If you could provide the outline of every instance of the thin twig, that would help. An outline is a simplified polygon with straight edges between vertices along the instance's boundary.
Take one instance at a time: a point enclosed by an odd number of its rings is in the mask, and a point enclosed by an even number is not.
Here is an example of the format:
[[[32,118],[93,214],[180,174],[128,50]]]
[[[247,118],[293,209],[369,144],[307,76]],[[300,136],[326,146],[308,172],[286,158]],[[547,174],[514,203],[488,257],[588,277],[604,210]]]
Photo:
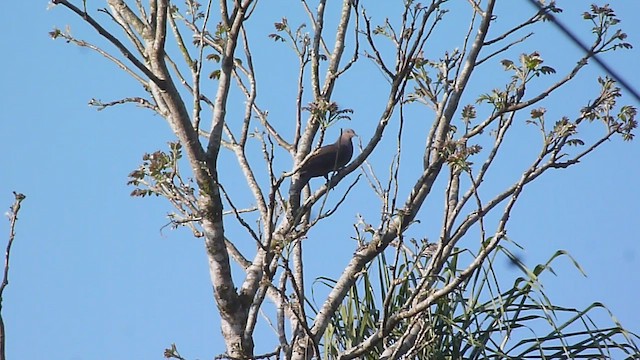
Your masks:
[[[133,63],[135,67],[142,71],[145,75],[161,88],[164,88],[165,80],[160,79],[136,57],[133,54],[123,43],[106,30],[86,12],[80,9],[66,0],[51,0],[55,4],[60,4],[68,8],[78,15],[91,25],[97,32],[118,48],[127,59]]]
[[[13,192],[15,200],[8,213],[9,220],[10,224],[9,237],[5,253],[5,262],[2,282],[0,285],[0,360],[5,360],[5,344],[6,340],[4,323],[2,315],[2,300],[4,291],[9,282],[8,278],[9,272],[9,268],[10,254],[14,239],[15,239],[15,228],[18,218],[18,214],[21,207],[21,203],[26,197],[24,194],[14,192]]]

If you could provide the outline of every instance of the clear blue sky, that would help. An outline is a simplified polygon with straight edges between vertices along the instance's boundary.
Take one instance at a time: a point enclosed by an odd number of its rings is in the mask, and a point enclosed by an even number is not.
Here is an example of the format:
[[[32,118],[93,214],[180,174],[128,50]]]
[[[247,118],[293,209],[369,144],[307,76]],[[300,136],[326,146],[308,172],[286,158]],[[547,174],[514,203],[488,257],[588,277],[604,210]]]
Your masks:
[[[223,351],[203,246],[185,230],[160,230],[167,222],[165,215],[172,209],[163,199],[131,199],[126,175],[139,165],[142,154],[163,148],[174,137],[163,119],[130,105],[99,112],[86,105],[91,98],[106,100],[141,94],[136,84],[96,53],[50,39],[47,32],[70,24],[72,33],[81,38],[96,39],[92,31],[61,7],[48,10],[46,1],[8,1],[0,12],[1,86],[0,108],[0,206],[7,207],[12,203],[14,190],[26,194],[13,250],[10,283],[4,295],[3,310],[7,332],[7,351],[9,359],[161,359],[163,349],[175,341],[187,359],[208,359]],[[508,235],[526,248],[521,257],[530,266],[543,262],[560,248],[569,251],[589,275],[583,278],[566,258],[554,263],[557,275],[543,278],[546,290],[555,304],[580,308],[601,300],[627,328],[640,333],[640,313],[637,309],[640,250],[637,227],[640,210],[638,143],[614,140],[578,166],[546,175],[527,190],[512,217]],[[262,86],[259,101],[284,124],[293,113],[295,83],[289,81],[296,60],[286,48],[265,38],[271,24],[284,16],[300,16],[300,10],[259,3],[260,16],[252,44],[257,60],[276,57],[262,66],[265,82],[280,86],[274,89]],[[309,280],[320,275],[337,278],[355,248],[351,225],[368,191],[362,185],[354,203],[342,209],[339,220],[322,226],[310,236],[306,246]],[[349,125],[366,139],[378,114],[377,94],[358,78],[336,90],[336,101],[356,111]],[[515,54],[540,49],[548,64],[562,70],[572,64],[559,65],[563,58],[580,56],[577,48],[551,27],[515,50]],[[574,114],[593,91],[593,79],[601,70],[592,65],[576,86],[543,104],[556,114]],[[619,15],[631,42],[640,48],[640,2],[615,0],[609,1]],[[605,57],[631,83],[640,89],[639,48]],[[560,18],[577,31],[586,29],[579,15],[588,5],[575,6],[574,1],[559,1],[566,11]],[[511,1],[512,7],[498,14],[498,21],[534,11],[524,0]],[[428,223],[429,206],[425,207],[415,234],[438,234]],[[526,152],[514,139],[512,151],[504,156],[507,164]],[[7,222],[0,224],[0,244],[6,242]],[[370,64],[357,71],[378,75]],[[507,276],[518,276],[506,267],[499,269]],[[481,74],[489,84],[493,74]],[[91,6],[104,6],[102,2],[88,1]],[[435,46],[451,46],[444,40]],[[606,315],[597,318],[607,325]]]

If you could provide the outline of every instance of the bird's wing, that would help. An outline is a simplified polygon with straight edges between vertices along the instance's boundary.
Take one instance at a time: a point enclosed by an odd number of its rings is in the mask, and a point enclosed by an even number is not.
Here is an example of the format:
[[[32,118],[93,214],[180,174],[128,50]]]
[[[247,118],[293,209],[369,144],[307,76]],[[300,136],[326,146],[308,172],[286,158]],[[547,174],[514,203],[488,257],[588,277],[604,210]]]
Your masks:
[[[331,144],[323,147],[315,151],[310,157],[300,171],[310,177],[324,176],[334,169],[336,164],[336,157],[338,154],[338,146],[335,144]]]

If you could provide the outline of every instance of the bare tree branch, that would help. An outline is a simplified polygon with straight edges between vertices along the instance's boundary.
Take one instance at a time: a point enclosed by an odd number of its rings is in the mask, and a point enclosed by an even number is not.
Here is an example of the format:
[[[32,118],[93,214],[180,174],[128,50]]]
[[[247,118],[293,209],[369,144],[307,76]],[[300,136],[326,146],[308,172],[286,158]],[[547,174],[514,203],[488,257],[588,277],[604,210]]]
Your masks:
[[[162,81],[127,49],[126,46],[110,33],[107,31],[86,12],[80,9],[66,0],[51,0],[55,4],[60,4],[68,8],[81,17],[87,22],[101,35],[118,48],[127,59],[133,63],[135,67],[141,71],[150,79],[159,86],[162,87]],[[131,21],[136,18],[132,16],[128,21]],[[120,1],[115,3],[121,3]]]
[[[5,327],[2,314],[2,303],[4,291],[9,283],[9,265],[12,245],[15,238],[15,230],[22,201],[27,197],[20,193],[13,192],[15,200],[8,213],[9,221],[9,236],[5,253],[5,261],[2,281],[0,284],[0,360],[5,360],[6,358],[5,350],[6,344],[6,336]]]

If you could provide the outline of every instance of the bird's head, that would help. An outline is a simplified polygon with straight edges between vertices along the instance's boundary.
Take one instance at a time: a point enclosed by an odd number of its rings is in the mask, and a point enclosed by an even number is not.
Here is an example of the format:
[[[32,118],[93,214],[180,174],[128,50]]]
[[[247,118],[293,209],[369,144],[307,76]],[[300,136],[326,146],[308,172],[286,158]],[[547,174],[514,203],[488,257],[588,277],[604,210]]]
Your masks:
[[[342,130],[341,137],[344,139],[350,140],[352,138],[357,136],[357,135],[353,129],[348,128]]]

